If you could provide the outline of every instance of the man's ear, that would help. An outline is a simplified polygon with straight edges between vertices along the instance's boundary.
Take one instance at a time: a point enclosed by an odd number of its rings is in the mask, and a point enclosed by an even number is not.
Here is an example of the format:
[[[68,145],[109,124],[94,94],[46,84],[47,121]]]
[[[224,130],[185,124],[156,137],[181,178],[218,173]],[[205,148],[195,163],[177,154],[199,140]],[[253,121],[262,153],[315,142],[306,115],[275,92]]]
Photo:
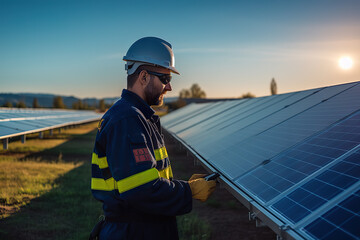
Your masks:
[[[148,84],[149,80],[148,74],[146,70],[143,70],[139,73],[138,80],[141,85],[142,86],[146,86]]]

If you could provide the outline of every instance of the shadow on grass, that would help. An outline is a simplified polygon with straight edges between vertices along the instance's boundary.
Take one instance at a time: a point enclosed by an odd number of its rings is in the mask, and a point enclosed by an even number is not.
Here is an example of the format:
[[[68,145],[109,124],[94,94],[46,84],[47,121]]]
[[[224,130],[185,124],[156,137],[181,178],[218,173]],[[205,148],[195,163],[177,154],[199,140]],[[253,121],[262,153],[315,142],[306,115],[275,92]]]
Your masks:
[[[55,180],[53,189],[39,197],[33,199],[16,213],[4,219],[0,220],[0,239],[88,239],[89,233],[96,222],[98,216],[102,213],[101,204],[92,197],[90,189],[91,167],[91,156],[96,131],[74,137],[68,141],[54,148],[37,153],[31,154],[21,160],[25,161],[28,159],[56,163],[57,161],[79,163],[79,167],[73,169]],[[47,171],[45,168],[38,171]]]
[[[80,135],[71,135],[67,137],[71,138],[67,141],[55,147],[39,152],[31,153],[20,159],[20,161],[26,161],[28,160],[54,163],[61,162],[70,162],[77,163],[83,161],[85,156],[87,159],[91,158],[95,138],[97,130],[94,130],[88,133]],[[63,135],[59,135],[58,139],[64,139]]]

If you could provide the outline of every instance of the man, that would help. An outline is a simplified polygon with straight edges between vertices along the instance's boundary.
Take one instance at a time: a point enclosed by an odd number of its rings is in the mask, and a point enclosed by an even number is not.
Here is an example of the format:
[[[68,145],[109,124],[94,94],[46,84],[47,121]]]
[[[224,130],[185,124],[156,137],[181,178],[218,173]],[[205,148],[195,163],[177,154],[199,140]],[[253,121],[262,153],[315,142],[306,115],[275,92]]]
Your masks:
[[[127,89],[122,92],[121,99],[114,104],[104,115],[99,123],[92,160],[92,178],[91,185],[93,196],[98,200],[102,201],[105,219],[101,224],[99,239],[178,239],[178,234],[175,216],[190,212],[192,208],[192,198],[205,201],[214,190],[216,185],[215,181],[205,181],[202,174],[195,174],[187,181],[173,180],[171,165],[167,154],[161,129],[159,117],[155,115],[150,106],[162,104],[164,93],[172,90],[170,83],[172,73],[179,74],[174,65],[174,57],[171,45],[167,42],[161,39],[153,37],[147,37],[138,40],[130,47],[125,57],[127,74]]]

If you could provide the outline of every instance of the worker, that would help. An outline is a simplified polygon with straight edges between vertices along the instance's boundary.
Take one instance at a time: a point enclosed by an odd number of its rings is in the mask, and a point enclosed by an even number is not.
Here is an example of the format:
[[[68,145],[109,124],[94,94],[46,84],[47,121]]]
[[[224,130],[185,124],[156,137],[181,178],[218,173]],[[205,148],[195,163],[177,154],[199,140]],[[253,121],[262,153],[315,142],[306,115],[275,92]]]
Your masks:
[[[172,47],[168,42],[156,37],[146,37],[138,40],[130,47],[123,59],[126,61],[125,68],[127,72],[127,88],[122,91],[121,97],[104,115],[99,123],[92,159],[92,172],[91,187],[93,196],[103,203],[104,218],[93,230],[90,239],[178,239],[176,216],[188,213],[192,210],[192,198],[205,202],[216,187],[215,180],[206,181],[201,174],[194,174],[188,181],[174,180],[169,157],[165,146],[159,117],[155,115],[153,109],[149,106],[162,104],[165,93],[172,90],[170,82],[172,73],[179,74],[175,67],[174,58]]]

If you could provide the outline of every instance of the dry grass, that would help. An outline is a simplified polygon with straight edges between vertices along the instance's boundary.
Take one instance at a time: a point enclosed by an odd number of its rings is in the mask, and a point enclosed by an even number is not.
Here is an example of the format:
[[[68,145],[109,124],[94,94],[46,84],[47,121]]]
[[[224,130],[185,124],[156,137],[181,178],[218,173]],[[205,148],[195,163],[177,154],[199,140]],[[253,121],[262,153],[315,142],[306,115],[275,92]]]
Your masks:
[[[7,211],[1,211],[0,218],[8,217],[10,212],[13,213],[20,209],[20,207],[30,202],[34,198],[39,196],[47,192],[56,187],[55,180],[67,172],[77,167],[80,164],[66,163],[62,163],[54,164],[50,163],[29,161],[24,162],[9,160],[11,161],[4,161],[0,162],[0,204],[5,207]]]
[[[9,150],[0,150],[0,239],[86,239],[101,212],[101,204],[91,196],[90,183],[91,155],[95,137],[97,122],[76,128],[64,129],[59,135],[58,131],[54,131],[54,135],[50,137],[49,132],[44,134],[44,139],[39,139],[37,134],[29,135],[25,144],[14,140],[9,143]],[[18,230],[21,225],[21,231]]]

